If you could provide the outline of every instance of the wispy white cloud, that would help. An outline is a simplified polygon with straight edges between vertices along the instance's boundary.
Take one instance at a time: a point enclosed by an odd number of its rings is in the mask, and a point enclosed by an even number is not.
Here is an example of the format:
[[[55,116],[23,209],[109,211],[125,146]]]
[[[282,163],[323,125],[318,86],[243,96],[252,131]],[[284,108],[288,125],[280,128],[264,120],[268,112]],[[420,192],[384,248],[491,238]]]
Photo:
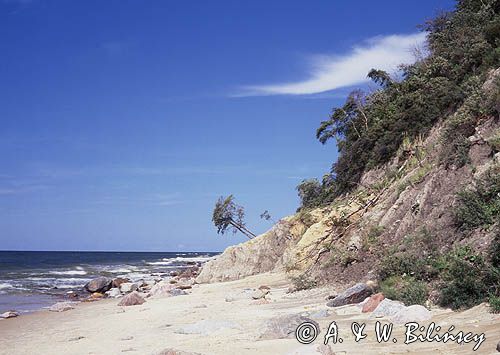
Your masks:
[[[306,79],[301,81],[262,85],[242,86],[240,93],[233,96],[260,96],[285,94],[292,95],[298,95],[317,94],[344,87],[360,84],[367,81],[367,73],[373,68],[380,69],[390,72],[394,72],[399,64],[409,64],[415,61],[412,50],[416,47],[420,47],[425,43],[426,33],[417,33],[413,34],[380,36],[370,39],[352,48],[350,52],[342,55],[316,55],[309,58],[310,66]]]

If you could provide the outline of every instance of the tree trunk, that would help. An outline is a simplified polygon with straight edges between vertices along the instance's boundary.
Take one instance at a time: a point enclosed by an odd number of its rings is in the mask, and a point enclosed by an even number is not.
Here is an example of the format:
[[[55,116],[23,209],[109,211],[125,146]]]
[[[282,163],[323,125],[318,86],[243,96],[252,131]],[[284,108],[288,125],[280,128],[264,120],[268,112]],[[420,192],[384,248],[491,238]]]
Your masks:
[[[250,231],[244,226],[237,223],[233,220],[230,221],[231,225],[241,232],[243,234],[248,238],[251,239],[255,237],[256,237],[256,235]]]

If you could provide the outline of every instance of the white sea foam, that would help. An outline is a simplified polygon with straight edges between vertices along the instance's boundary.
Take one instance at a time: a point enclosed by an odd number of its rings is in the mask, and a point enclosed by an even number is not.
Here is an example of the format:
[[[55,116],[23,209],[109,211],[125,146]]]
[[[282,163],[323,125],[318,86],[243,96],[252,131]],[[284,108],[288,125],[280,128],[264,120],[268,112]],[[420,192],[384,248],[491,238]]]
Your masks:
[[[86,275],[87,273],[86,271],[77,269],[77,270],[58,271],[49,271],[50,274],[57,275]]]
[[[114,269],[106,270],[107,272],[114,273],[129,273],[133,271],[133,270],[125,268],[118,268]]]
[[[214,258],[215,258],[215,256],[211,256],[205,255],[206,256],[188,257],[184,257],[166,258],[162,259],[163,261],[168,262],[205,262]]]
[[[6,283],[0,283],[0,290],[13,288],[14,286],[12,284]]]
[[[160,261],[156,262],[149,262],[146,264],[150,265],[161,266],[165,266],[172,265],[174,261]],[[164,258],[163,260],[165,260]]]

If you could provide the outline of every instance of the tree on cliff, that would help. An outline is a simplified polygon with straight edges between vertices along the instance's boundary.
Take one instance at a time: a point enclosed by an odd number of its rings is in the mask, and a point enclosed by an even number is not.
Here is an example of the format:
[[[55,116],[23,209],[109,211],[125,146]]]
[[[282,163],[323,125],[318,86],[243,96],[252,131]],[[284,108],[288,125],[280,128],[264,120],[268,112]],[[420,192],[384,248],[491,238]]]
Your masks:
[[[213,212],[212,220],[217,230],[217,234],[223,234],[230,230],[234,234],[239,231],[240,232],[250,239],[257,236],[246,228],[244,220],[244,210],[242,206],[237,205],[234,201],[233,195],[229,195],[228,197],[220,197],[216,203]]]

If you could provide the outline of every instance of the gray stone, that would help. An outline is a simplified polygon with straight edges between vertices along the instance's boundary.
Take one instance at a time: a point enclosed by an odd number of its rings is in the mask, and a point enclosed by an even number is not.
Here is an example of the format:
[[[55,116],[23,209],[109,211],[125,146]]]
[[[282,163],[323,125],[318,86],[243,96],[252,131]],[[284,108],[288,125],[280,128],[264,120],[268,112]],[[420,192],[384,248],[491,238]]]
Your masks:
[[[207,320],[202,320],[193,324],[187,325],[175,331],[175,333],[182,334],[196,334],[207,335],[217,331],[228,329],[243,329],[240,325],[234,322],[229,321]]]
[[[240,300],[245,300],[252,299],[252,295],[254,291],[251,289],[245,289],[238,292],[229,294],[225,296],[225,301],[228,302],[232,302]]]
[[[312,323],[319,329],[318,323],[310,318],[306,317],[302,315],[286,315],[282,316],[279,316],[271,319],[266,322],[264,332],[260,335],[259,339],[263,340],[274,339],[295,338],[295,332],[298,326],[304,322],[308,322]]]
[[[174,296],[187,295],[187,292],[183,291],[185,290],[177,289],[171,289],[169,292],[171,296]]]
[[[122,296],[122,295],[119,288],[113,287],[115,288],[112,288],[105,293],[107,297],[113,298],[117,298]]]
[[[74,303],[70,302],[60,302],[53,304],[49,309],[49,311],[54,312],[63,312],[69,310],[74,309]]]
[[[271,291],[268,289],[258,289],[254,291],[251,296],[252,298],[252,299],[256,300],[258,299],[265,298],[265,296]]]
[[[400,302],[395,301],[385,298],[387,299],[382,300],[380,303],[370,315],[371,318],[374,318],[389,317],[393,316],[401,310],[405,308],[404,304]]]
[[[496,348],[497,351],[500,352],[500,342],[498,342]]]
[[[137,283],[125,282],[127,283],[122,283],[119,288],[122,293],[127,293],[131,292],[136,291],[138,290],[139,286]]]
[[[8,319],[9,318],[13,318],[19,316],[19,313],[14,311],[8,311],[1,314],[0,313],[0,318]]]
[[[117,304],[120,306],[127,306],[140,305],[144,303],[145,301],[143,297],[136,291],[134,291],[123,297],[123,299]]]
[[[327,303],[327,306],[332,307],[337,307],[362,302],[366,298],[370,296],[374,291],[367,285],[363,283],[359,283],[354,286],[346,290],[340,294],[332,300]]]
[[[411,305],[413,306],[406,307],[397,312],[391,319],[394,323],[399,324],[404,324],[410,322],[420,322],[430,320],[432,316],[431,312],[423,306],[419,305]]]
[[[157,283],[155,280],[144,280],[141,286],[142,289],[149,290]]]
[[[328,317],[330,314],[328,310],[324,309],[323,310],[319,310],[314,312],[311,312],[308,316],[313,319],[317,319],[324,318]]]
[[[87,291],[93,293],[97,292],[102,293],[108,291],[111,287],[113,280],[110,279],[106,277],[99,277],[90,281],[84,286]]]
[[[171,290],[176,286],[171,284],[167,281],[161,281],[153,286],[149,292],[148,296],[151,297],[169,297],[172,295],[168,292]]]
[[[230,295],[229,295],[225,297],[225,302],[233,302],[237,300],[234,296]]]
[[[127,282],[132,282],[127,278],[122,278],[118,277],[120,278],[115,278],[112,283],[112,287],[115,288],[119,288],[121,284]]]

